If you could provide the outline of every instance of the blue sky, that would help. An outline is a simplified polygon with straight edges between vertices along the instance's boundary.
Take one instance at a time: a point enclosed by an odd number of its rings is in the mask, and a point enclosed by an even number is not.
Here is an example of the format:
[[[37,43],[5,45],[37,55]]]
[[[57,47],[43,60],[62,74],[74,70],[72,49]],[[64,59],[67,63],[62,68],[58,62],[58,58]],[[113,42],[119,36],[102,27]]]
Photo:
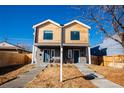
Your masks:
[[[50,19],[55,21],[61,24],[64,24],[70,21],[74,18],[79,15],[79,11],[78,11],[70,6],[45,6],[41,5],[43,6],[0,6],[0,41],[2,41],[4,37],[7,37],[9,42],[16,44],[17,43],[26,43],[26,44],[31,46],[33,42],[33,31],[32,27],[33,25],[38,23],[47,19]],[[101,42],[102,42],[103,37],[102,39],[101,34],[95,35],[96,31],[95,26],[91,24],[84,20],[77,19],[79,20],[90,26],[91,26],[92,29],[90,31],[90,45],[93,46]],[[86,7],[88,7],[87,5]]]

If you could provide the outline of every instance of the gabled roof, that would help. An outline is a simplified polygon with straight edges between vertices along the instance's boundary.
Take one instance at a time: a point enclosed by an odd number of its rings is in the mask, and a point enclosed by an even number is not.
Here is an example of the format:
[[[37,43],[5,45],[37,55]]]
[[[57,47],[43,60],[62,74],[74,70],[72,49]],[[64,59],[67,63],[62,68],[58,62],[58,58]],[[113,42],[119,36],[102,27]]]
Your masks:
[[[0,49],[17,49],[22,50],[28,52],[32,52],[28,50],[27,50],[24,48],[13,44],[5,41],[1,42],[0,43]]]
[[[63,26],[65,27],[73,23],[77,23],[89,29],[91,29],[91,27],[77,20],[73,20],[73,21],[67,23]]]
[[[60,27],[62,26],[58,23],[49,19],[47,20],[46,20],[35,25],[33,25],[33,28],[37,28],[36,27],[46,23],[49,22],[54,24]]]
[[[0,42],[0,48],[20,48],[15,45],[10,43],[9,43],[5,41],[4,42]]]

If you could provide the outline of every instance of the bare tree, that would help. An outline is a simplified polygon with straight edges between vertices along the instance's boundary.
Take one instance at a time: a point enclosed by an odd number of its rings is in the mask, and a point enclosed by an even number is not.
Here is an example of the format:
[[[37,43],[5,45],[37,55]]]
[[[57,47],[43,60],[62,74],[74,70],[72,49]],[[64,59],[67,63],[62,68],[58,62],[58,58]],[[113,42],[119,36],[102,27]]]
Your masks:
[[[98,30],[98,32],[100,32],[104,33],[104,35],[116,41],[121,44],[124,49],[124,6],[110,5],[106,5],[104,6],[75,6],[73,7],[72,5],[72,8],[76,9],[80,12],[78,16],[75,18],[83,18],[81,19],[86,20],[93,23],[96,27]],[[114,34],[117,34],[120,38],[120,40],[116,38],[113,37]]]
[[[31,51],[31,49],[30,45],[29,45],[25,43],[19,43],[18,41],[17,46],[18,46],[26,50]]]

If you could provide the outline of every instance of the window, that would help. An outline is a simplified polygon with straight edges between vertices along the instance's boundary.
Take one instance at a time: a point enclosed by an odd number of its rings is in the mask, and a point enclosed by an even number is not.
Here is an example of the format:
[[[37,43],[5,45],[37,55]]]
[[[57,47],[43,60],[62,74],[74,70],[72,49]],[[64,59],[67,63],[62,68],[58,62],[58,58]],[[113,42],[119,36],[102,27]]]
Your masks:
[[[72,50],[70,48],[68,51],[68,58],[72,58]]]
[[[53,38],[53,32],[50,30],[45,30],[43,35],[43,39],[46,40],[52,40]]]
[[[52,49],[51,52],[51,57],[55,57],[55,49]]]
[[[80,40],[80,32],[78,31],[71,31],[71,40]]]

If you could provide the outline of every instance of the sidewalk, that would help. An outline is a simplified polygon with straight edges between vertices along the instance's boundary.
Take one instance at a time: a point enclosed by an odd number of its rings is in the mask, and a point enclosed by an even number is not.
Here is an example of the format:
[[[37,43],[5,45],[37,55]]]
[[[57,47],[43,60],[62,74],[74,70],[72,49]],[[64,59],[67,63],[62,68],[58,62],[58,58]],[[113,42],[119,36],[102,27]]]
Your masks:
[[[82,74],[86,75],[91,73],[97,76],[98,77],[90,81],[93,83],[93,84],[99,88],[123,88],[123,87],[115,83],[113,83],[113,82],[108,80],[104,78],[105,77],[95,72],[89,68],[88,67],[87,65],[83,64],[75,64],[75,66],[79,69]]]
[[[25,87],[25,83],[26,84],[33,79],[36,75],[40,73],[42,69],[44,69],[47,65],[48,64],[44,64],[41,66],[37,66],[30,71],[21,75],[16,79],[6,83],[0,86],[0,88],[24,88]]]

